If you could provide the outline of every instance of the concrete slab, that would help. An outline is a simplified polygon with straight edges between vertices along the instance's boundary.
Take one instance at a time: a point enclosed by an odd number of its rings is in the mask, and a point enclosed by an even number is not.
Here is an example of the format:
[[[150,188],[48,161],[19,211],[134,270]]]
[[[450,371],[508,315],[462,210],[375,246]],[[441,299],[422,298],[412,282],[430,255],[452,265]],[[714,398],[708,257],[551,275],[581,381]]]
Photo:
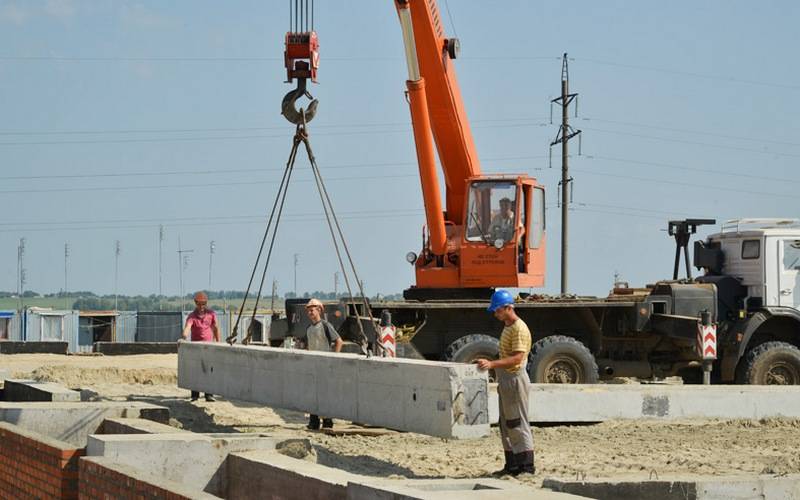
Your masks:
[[[89,435],[86,456],[101,456],[120,464],[132,467],[215,495],[223,496],[228,488],[228,476],[225,463],[229,453],[251,450],[267,450],[271,452],[290,443],[295,443],[310,449],[310,444],[307,439],[291,438],[277,438],[259,434],[219,434],[207,435],[184,432],[167,434],[107,435]]]
[[[585,498],[567,494],[531,488],[515,483],[493,479],[458,479],[390,480],[360,475],[310,462],[281,455],[274,452],[252,451],[230,454],[228,461],[229,484],[226,498],[240,500],[252,500],[266,498],[277,500],[301,498],[305,499],[389,500],[423,499],[438,500],[475,500],[540,499],[567,500]]]
[[[141,418],[105,418],[100,429],[100,434],[108,435],[113,434],[170,434],[175,433],[188,432],[169,425]]]
[[[778,417],[800,418],[800,386],[665,385],[635,384],[598,384],[586,385],[532,384],[529,395],[529,415],[532,422],[596,422],[618,419],[649,419],[668,420],[702,418],[721,419],[757,419]],[[499,415],[496,385],[492,384],[489,395],[489,415],[491,423],[497,423]]]
[[[575,495],[530,487],[504,480],[484,478],[475,479],[446,479],[393,481],[389,480],[377,481],[361,484],[352,482],[347,485],[347,500],[505,500],[509,499],[548,500],[576,500],[590,498]]]
[[[159,488],[161,494],[167,496],[160,496],[156,498],[191,498],[197,500],[208,500],[219,499],[220,497],[205,493],[196,488],[192,488],[180,483],[167,480],[159,475],[140,470],[134,467],[117,463],[109,459],[100,457],[84,457],[80,459],[81,465],[85,469],[86,464],[96,464],[106,469],[109,469],[138,483],[143,483],[154,486]],[[85,487],[96,486],[89,481],[84,480]],[[87,490],[85,498],[93,498]],[[131,488],[130,481],[126,481],[126,487]],[[143,491],[137,498],[145,498]],[[85,493],[81,490],[81,498]]]
[[[26,402],[22,403],[12,402],[0,402],[0,421],[7,422],[80,447],[86,446],[88,436],[96,432],[106,418],[121,417],[129,417],[144,418],[163,423],[169,422],[169,412],[168,408],[140,402],[100,402],[62,403]]]
[[[180,342],[178,359],[178,385],[183,388],[221,395],[228,398],[261,403],[269,406],[313,413],[392,429],[415,432],[446,438],[472,438],[489,434],[487,375],[473,365],[392,358],[367,358],[359,355],[326,353],[251,346],[232,346],[221,344]]]
[[[275,500],[303,498],[309,500],[343,500],[347,498],[347,486],[349,482],[368,481],[370,478],[331,468],[312,462],[284,456],[274,452],[252,451],[253,452],[235,453],[229,455],[227,463],[229,482],[226,499],[235,500],[259,500],[265,498]]]
[[[56,341],[36,341],[32,342],[18,341],[0,341],[0,354],[34,354],[38,353],[61,354],[67,355],[68,350],[68,342]]]
[[[127,355],[150,354],[173,354],[177,353],[177,342],[95,342],[93,345],[93,352],[109,356],[112,355]]]
[[[651,500],[783,500],[800,499],[800,474],[780,476],[754,475],[720,476],[687,476],[654,480],[616,480],[568,481],[552,479],[545,479],[542,486],[556,491],[572,493],[602,500],[638,500],[644,498]]]
[[[81,396],[80,392],[69,389],[59,384],[48,382],[40,382],[33,380],[11,379],[5,379],[4,392],[4,400],[12,402],[81,402]]]

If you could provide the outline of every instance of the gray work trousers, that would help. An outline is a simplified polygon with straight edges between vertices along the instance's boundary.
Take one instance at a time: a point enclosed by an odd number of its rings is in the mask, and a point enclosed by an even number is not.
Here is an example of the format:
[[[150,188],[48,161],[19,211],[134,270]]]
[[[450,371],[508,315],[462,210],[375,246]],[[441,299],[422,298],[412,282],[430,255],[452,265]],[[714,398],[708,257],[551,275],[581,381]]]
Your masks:
[[[504,451],[511,452],[517,454],[528,451],[533,451],[533,438],[528,416],[528,408],[530,381],[524,366],[515,373],[510,373],[501,367],[495,370],[498,381],[499,409],[499,423],[502,443]]]

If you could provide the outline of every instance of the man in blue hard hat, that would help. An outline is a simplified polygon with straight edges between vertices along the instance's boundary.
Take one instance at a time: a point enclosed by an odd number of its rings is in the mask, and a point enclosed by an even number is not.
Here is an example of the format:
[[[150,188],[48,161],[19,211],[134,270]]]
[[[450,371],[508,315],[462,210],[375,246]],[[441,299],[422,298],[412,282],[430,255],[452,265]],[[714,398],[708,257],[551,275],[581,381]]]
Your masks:
[[[494,369],[498,382],[500,434],[505,456],[505,466],[494,475],[518,475],[522,473],[535,473],[533,443],[533,438],[528,416],[528,400],[530,381],[525,367],[532,343],[531,333],[527,326],[517,315],[514,309],[514,298],[507,290],[496,290],[492,296],[490,305],[487,310],[505,325],[500,338],[499,355],[498,360],[478,359],[476,362],[480,370]]]

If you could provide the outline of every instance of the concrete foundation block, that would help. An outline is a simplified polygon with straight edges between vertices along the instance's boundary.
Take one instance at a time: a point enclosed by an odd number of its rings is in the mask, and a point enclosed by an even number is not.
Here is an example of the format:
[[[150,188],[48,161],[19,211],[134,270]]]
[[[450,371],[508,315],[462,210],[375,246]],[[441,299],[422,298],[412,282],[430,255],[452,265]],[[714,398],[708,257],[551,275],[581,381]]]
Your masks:
[[[350,354],[314,352],[263,347],[181,342],[179,346],[178,367],[178,385],[183,388],[221,395],[228,398],[260,403],[273,407],[302,411],[393,429],[447,438],[471,438],[489,435],[487,375],[473,365],[392,358],[371,358]]]
[[[177,342],[95,342],[93,345],[93,352],[109,356],[114,355],[162,354],[177,354]]]
[[[227,460],[229,483],[226,499],[235,500],[256,500],[267,498],[274,500],[290,500],[302,498],[309,500],[345,500],[347,496],[347,485],[351,482],[365,481],[369,478],[310,462],[281,455],[275,452],[258,452],[232,453]]]
[[[531,422],[598,422],[617,419],[648,419],[671,420],[701,418],[710,419],[756,419],[780,417],[787,418],[800,418],[800,386],[737,386],[721,385],[701,386],[695,385],[615,384],[568,385],[556,384],[533,384],[530,391],[529,404],[529,415]],[[497,424],[499,413],[496,386],[492,385],[489,398],[490,421]]]
[[[509,499],[548,500],[576,500],[589,498],[581,496],[530,487],[504,480],[479,478],[477,479],[447,479],[391,481],[393,480],[374,481],[361,484],[354,482],[349,483],[347,489],[347,500],[505,500]]]
[[[192,488],[180,483],[164,479],[163,477],[130,466],[117,463],[109,459],[98,457],[84,457],[80,459],[81,475],[81,498],[84,498],[84,488],[86,492],[86,498],[96,498],[89,493],[90,488],[97,488],[101,490],[105,483],[101,487],[95,479],[98,474],[104,479],[109,479],[106,475],[109,470],[114,474],[114,479],[122,480],[121,489],[123,489],[125,498],[149,498],[190,498],[196,500],[214,500],[220,497],[205,493],[196,488]],[[123,497],[119,490],[106,492],[98,491],[99,495],[105,493],[105,498]],[[154,495],[154,490],[158,492]]]
[[[228,476],[225,464],[226,459],[230,453],[252,450],[267,450],[272,452],[290,441],[295,441],[310,448],[310,443],[304,439],[275,438],[258,434],[214,434],[208,435],[185,432],[167,434],[107,435],[94,435],[89,437],[86,452],[86,456],[102,456],[116,463],[136,468],[142,471],[216,495],[223,496],[228,488]]]
[[[163,423],[169,423],[169,409],[152,404],[137,402],[86,402],[76,403],[55,402],[51,403],[35,402],[16,403],[12,402],[0,402],[0,421],[7,422],[80,447],[86,446],[89,435],[96,433],[105,419],[116,417],[144,418]]]
[[[543,487],[562,492],[568,492],[602,500],[630,500],[646,498],[650,500],[785,500],[800,499],[800,474],[781,476],[752,475],[679,477],[654,481],[648,480],[637,481],[633,480],[566,481],[546,478],[543,483]]]
[[[0,354],[35,354],[39,353],[46,354],[61,354],[66,355],[68,351],[68,342],[56,341],[34,341],[30,342],[20,341],[2,341],[0,344]]]
[[[32,380],[10,379],[5,379],[4,392],[4,400],[11,402],[81,402],[81,397],[80,392],[68,389],[58,384],[49,382],[39,382]]]
[[[169,434],[187,432],[172,426],[150,420],[139,418],[105,418],[102,424],[100,434],[106,435],[119,434]]]

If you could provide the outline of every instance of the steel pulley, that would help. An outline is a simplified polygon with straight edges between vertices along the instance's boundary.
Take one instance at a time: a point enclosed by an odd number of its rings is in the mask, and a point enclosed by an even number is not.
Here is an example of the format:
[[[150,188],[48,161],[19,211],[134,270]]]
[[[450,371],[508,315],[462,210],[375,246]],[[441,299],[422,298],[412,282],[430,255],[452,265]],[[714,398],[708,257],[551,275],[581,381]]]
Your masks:
[[[290,83],[297,79],[297,88],[287,93],[282,100],[281,113],[290,122],[299,126],[310,122],[316,114],[318,102],[307,90],[307,79],[316,83],[319,64],[319,42],[317,34],[314,30],[314,0],[295,0],[293,10],[290,3],[290,31],[286,33],[284,59],[287,76],[286,82]],[[310,101],[307,107],[298,109],[297,102],[305,95]]]

